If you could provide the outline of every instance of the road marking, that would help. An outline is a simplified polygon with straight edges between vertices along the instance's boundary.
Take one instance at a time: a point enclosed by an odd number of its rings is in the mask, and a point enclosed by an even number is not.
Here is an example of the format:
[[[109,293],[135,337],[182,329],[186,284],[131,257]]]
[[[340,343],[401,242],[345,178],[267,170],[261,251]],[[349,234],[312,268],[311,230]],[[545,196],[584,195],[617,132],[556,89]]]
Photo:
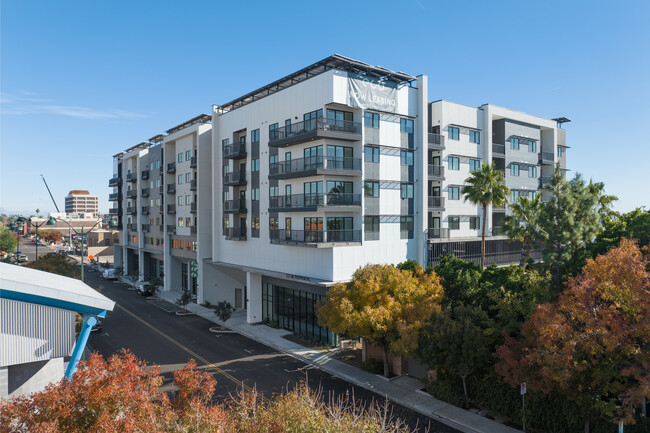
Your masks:
[[[116,306],[157,333],[198,360],[202,362],[207,366],[211,368],[221,375],[235,383],[235,384],[243,386],[246,391],[251,392],[255,390],[225,371],[185,346],[157,328],[122,306],[116,303]],[[260,394],[259,394],[265,402],[269,400],[266,397]]]
[[[244,349],[243,349],[244,351],[250,354],[254,353],[254,350]]]

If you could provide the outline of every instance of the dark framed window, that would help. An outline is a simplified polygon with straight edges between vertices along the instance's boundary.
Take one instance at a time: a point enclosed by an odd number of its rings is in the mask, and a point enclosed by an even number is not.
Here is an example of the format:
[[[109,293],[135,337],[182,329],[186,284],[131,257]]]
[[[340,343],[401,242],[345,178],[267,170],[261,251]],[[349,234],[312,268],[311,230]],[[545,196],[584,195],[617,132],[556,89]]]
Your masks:
[[[460,188],[458,187],[448,187],[448,199],[451,200],[459,200],[460,196]]]
[[[285,122],[285,134],[290,133],[291,131],[291,119],[286,119]]]
[[[402,199],[413,198],[414,196],[414,185],[409,183],[405,184],[404,182],[403,184],[401,184],[400,192],[400,196]]]
[[[449,216],[448,221],[450,231],[451,230],[459,230],[460,228],[460,217],[458,216]]]
[[[511,190],[511,202],[515,202],[519,200],[519,193],[521,193],[517,190]]]
[[[515,138],[513,136],[510,140],[510,148],[513,150],[519,150],[519,138]]]
[[[259,159],[252,159],[251,162],[251,172],[259,172]]]
[[[229,139],[227,138],[222,140],[222,148],[225,149],[225,147],[229,145]]]
[[[410,151],[402,150],[400,153],[401,161],[401,165],[412,166],[414,165],[414,152]]]
[[[259,142],[260,140],[260,130],[258,129],[256,129],[251,131],[251,142]]]
[[[369,232],[379,232],[379,216],[365,216],[364,219],[364,232],[368,233]]]
[[[367,197],[379,197],[379,182],[377,181],[365,181],[364,184],[364,195]]]
[[[448,138],[451,140],[459,140],[459,128],[451,126],[449,126],[448,129]]]
[[[379,114],[377,113],[367,112],[367,110],[364,114],[364,124],[366,127],[375,128],[379,128]]]
[[[479,230],[480,228],[480,218],[477,216],[471,216],[469,220],[470,229],[473,230]]]
[[[368,146],[366,146],[364,150],[364,161],[367,162],[373,162],[377,163],[379,162],[380,150],[378,147]]]
[[[274,123],[269,125],[269,139],[271,140],[275,140],[279,138],[279,130],[278,132],[279,127],[278,123]]]
[[[448,157],[448,169],[451,170],[459,170],[459,157],[450,157],[452,156]]]
[[[528,144],[528,151],[532,153],[536,153],[537,151],[537,142],[535,141],[529,141]]]
[[[276,217],[270,217],[269,220],[269,226],[270,230],[277,230],[279,227],[278,218]]]
[[[517,164],[511,164],[510,169],[510,175],[513,176],[519,176],[519,165]]]
[[[413,216],[400,216],[400,239],[412,239],[414,230],[414,220]]]
[[[470,171],[475,171],[480,169],[480,160],[470,159],[469,161]]]
[[[557,156],[561,158],[563,153],[563,151],[561,147],[558,147],[557,150]]]
[[[471,130],[470,129],[469,134],[470,143],[480,144],[480,132],[475,130]]]
[[[181,153],[178,154],[178,160],[177,158],[178,163],[181,163],[183,160],[183,154]]]
[[[528,169],[528,177],[531,178],[536,178],[537,176],[537,166],[529,166]]]
[[[185,153],[185,160],[188,161],[191,159],[191,150],[187,150]]]
[[[414,132],[414,121],[411,119],[400,118],[400,132],[404,133],[413,134]]]

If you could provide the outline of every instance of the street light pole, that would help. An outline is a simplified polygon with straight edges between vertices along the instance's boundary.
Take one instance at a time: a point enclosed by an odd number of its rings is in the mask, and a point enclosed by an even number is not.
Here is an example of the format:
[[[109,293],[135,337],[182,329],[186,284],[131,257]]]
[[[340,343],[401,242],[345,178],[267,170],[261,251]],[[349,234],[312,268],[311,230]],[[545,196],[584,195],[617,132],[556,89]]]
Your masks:
[[[38,260],[38,245],[39,241],[38,236],[38,228],[44,225],[57,225],[56,221],[53,217],[49,217],[45,222],[44,220],[41,224],[37,224],[32,221],[32,218],[29,218],[28,221],[30,225],[35,227],[35,236],[36,252],[36,256],[35,260]]]

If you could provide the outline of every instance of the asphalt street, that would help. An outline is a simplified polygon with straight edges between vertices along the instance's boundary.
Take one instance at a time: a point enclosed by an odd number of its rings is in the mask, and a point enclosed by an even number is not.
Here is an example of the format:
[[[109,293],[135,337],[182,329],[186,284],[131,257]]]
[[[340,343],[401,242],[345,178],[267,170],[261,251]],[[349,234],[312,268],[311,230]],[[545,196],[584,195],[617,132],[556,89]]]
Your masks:
[[[255,388],[268,398],[306,380],[312,389],[321,389],[325,399],[345,398],[347,392],[357,401],[367,405],[371,402],[385,403],[384,397],[358,387],[248,338],[235,333],[214,333],[209,330],[215,324],[197,316],[180,316],[167,312],[130,290],[126,284],[107,281],[99,277],[99,272],[86,272],[86,283],[116,302],[116,308],[102,320],[103,331],[93,333],[89,340],[90,349],[107,357],[125,348],[144,361],[160,365],[165,381],[164,389],[171,390],[172,371],[180,368],[191,359],[195,359],[198,365],[211,373],[217,381],[214,399],[223,400],[244,387],[248,389]],[[415,431],[444,432],[458,431],[409,409],[396,404],[390,404],[394,416],[403,420]]]

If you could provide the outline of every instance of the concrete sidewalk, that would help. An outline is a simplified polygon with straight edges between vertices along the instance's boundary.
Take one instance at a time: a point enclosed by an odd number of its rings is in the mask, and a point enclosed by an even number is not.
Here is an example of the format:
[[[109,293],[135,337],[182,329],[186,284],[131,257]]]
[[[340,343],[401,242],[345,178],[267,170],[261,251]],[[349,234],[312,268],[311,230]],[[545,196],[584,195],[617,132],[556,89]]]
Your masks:
[[[382,376],[370,373],[333,358],[315,350],[310,349],[283,338],[291,332],[262,325],[253,325],[246,322],[246,311],[239,309],[227,322],[227,327],[239,333],[276,350],[287,354],[358,386],[374,392],[394,402],[437,420],[465,433],[515,433],[520,431],[489,419],[438,400],[421,390],[423,386],[421,382],[413,378],[403,376],[387,379]],[[201,317],[218,324],[223,324],[212,310],[193,303],[189,303],[187,309]],[[180,296],[179,292],[173,291],[159,292],[160,298],[173,303]]]

